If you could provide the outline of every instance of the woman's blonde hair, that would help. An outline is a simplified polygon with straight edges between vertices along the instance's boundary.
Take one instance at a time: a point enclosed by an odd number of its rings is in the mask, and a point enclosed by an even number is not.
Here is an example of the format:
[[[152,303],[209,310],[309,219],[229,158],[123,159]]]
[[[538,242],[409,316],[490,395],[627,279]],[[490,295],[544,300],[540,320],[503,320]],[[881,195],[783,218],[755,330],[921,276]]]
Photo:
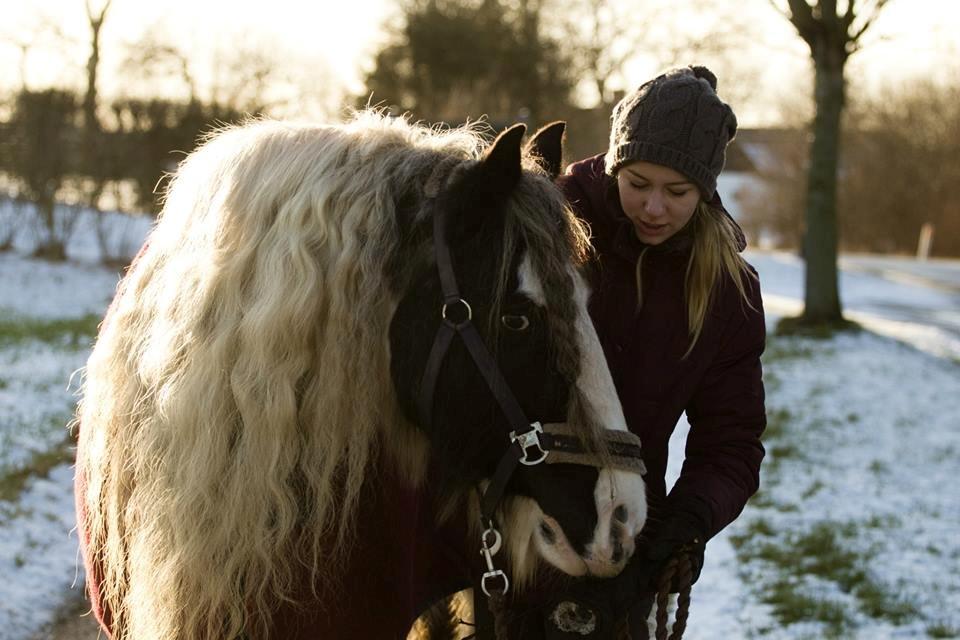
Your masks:
[[[683,357],[687,357],[693,350],[702,332],[704,321],[716,291],[725,277],[734,283],[745,306],[753,309],[745,282],[747,278],[756,278],[741,255],[737,230],[734,223],[728,216],[701,200],[698,204],[690,222],[693,241],[686,269],[684,291],[687,313],[688,332],[690,343]],[[639,310],[643,303],[642,268],[647,249],[643,249],[637,261],[636,274]]]

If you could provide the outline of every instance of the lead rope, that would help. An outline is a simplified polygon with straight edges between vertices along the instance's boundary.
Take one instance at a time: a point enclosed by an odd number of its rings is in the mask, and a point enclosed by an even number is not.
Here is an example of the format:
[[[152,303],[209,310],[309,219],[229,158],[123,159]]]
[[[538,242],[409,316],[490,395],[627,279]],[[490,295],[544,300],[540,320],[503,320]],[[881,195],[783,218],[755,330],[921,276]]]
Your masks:
[[[656,600],[656,629],[655,636],[656,640],[680,640],[685,630],[689,615],[689,611],[692,576],[692,564],[687,554],[683,553],[671,557],[659,578]],[[668,607],[669,597],[672,585],[678,585],[679,589],[675,618],[671,632],[668,637]]]

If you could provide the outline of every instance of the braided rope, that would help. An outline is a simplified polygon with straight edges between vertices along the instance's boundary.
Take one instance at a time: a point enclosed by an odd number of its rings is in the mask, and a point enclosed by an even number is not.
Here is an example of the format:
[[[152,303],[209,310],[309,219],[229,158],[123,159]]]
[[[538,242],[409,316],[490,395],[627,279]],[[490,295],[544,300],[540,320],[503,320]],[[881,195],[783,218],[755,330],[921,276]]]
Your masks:
[[[509,640],[505,598],[503,594],[495,591],[489,598],[489,606],[494,622],[494,636],[496,640]]]
[[[685,630],[689,615],[689,611],[692,576],[692,565],[688,555],[682,554],[671,557],[660,576],[658,583],[658,590],[656,598],[656,629],[655,636],[656,640],[680,640]],[[668,637],[668,605],[671,588],[675,585],[679,586],[679,591],[674,623]]]

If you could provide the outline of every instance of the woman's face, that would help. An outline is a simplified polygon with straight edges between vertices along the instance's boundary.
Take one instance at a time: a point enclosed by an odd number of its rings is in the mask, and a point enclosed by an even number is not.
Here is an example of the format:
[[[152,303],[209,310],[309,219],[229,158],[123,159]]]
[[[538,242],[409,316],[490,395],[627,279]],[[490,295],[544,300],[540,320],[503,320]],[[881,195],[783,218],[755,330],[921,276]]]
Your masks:
[[[623,210],[631,221],[638,239],[649,245],[656,245],[664,242],[684,227],[693,216],[700,198],[699,188],[681,173],[668,167],[643,161],[636,161],[621,168],[617,175],[618,190]]]

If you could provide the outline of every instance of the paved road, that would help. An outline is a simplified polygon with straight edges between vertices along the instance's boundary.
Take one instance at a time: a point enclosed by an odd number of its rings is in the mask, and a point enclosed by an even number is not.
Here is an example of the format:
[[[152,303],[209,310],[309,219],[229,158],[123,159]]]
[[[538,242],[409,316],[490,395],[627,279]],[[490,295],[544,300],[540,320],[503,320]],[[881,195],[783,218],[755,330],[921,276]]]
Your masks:
[[[946,259],[935,259],[921,261],[908,257],[895,257],[864,255],[847,255],[840,258],[841,268],[851,271],[869,273],[892,281],[929,287],[943,290],[950,293],[960,294],[960,260]]]
[[[853,255],[841,257],[840,293],[845,315],[878,333],[902,340],[935,355],[960,360],[960,260],[934,260],[923,262],[907,258]],[[767,310],[777,315],[792,315],[801,311],[804,294],[804,262],[795,255],[783,252],[750,252],[746,256],[760,274]]]

